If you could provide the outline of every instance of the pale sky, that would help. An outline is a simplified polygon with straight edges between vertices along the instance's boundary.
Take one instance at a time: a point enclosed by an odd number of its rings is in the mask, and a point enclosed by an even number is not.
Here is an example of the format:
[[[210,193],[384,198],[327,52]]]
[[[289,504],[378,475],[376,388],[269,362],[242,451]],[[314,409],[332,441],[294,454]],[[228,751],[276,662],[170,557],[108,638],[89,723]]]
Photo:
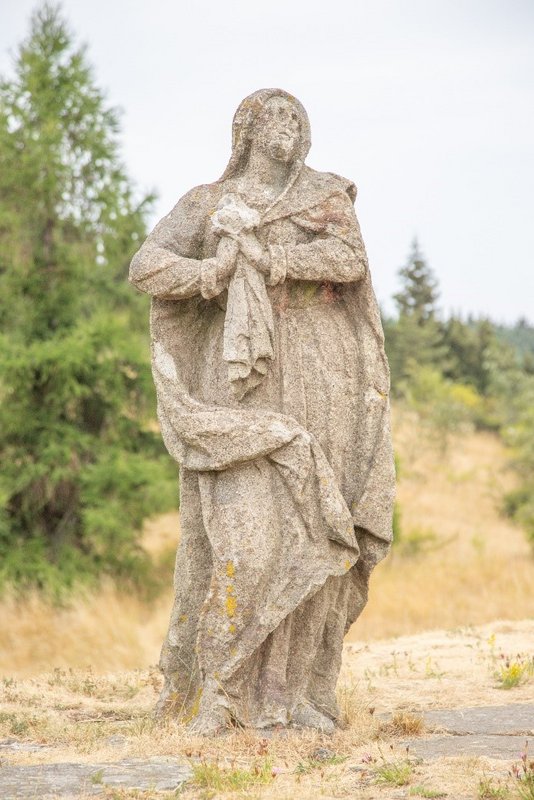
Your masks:
[[[356,205],[378,298],[390,311],[392,293],[398,289],[396,273],[405,260],[414,234],[440,282],[442,312],[471,312],[511,323],[522,315],[534,322],[534,0],[223,0],[64,0],[62,8],[78,41],[86,42],[98,85],[106,89],[109,103],[122,109],[123,157],[129,173],[140,190],[155,189],[159,195],[152,223],[168,211],[190,187],[219,178],[230,155],[231,119],[242,97],[259,88],[278,85],[296,95],[306,106],[311,120],[313,142],[308,165],[352,178],[360,189]],[[34,0],[0,0],[0,73],[8,73],[15,46],[26,34]]]

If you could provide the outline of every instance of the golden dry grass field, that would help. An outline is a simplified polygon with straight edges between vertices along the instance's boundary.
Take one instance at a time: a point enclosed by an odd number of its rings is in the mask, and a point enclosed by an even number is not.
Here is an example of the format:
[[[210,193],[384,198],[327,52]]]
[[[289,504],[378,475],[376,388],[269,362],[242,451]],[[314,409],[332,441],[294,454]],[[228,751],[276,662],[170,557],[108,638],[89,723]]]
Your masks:
[[[504,492],[513,485],[513,475],[507,467],[509,455],[495,436],[488,433],[466,433],[451,441],[445,453],[424,435],[412,418],[395,409],[395,447],[400,460],[398,495],[401,512],[401,540],[387,560],[378,566],[373,576],[368,606],[347,637],[349,641],[370,641],[435,629],[451,629],[501,620],[519,620],[534,617],[534,559],[523,532],[499,513]],[[56,667],[91,667],[95,671],[143,668],[156,663],[171,605],[171,578],[169,574],[169,591],[150,604],[109,584],[97,592],[77,596],[66,609],[53,609],[36,594],[22,603],[9,597],[0,601],[0,673],[23,676]],[[168,514],[147,524],[144,539],[146,548],[159,555],[176,549],[179,527],[178,514]]]

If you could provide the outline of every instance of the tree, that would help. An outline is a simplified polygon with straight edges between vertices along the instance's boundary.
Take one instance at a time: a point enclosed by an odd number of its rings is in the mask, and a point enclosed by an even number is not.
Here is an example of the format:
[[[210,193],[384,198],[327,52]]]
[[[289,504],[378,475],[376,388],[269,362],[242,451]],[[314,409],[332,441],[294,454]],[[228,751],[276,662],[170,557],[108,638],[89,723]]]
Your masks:
[[[398,311],[398,319],[384,319],[384,328],[387,352],[391,370],[393,391],[398,394],[404,381],[412,374],[416,365],[429,366],[440,371],[444,368],[446,350],[443,346],[441,326],[436,316],[436,301],[439,293],[437,280],[421,254],[417,240],[414,239],[409,257],[405,266],[398,271],[403,287],[394,297]]]
[[[421,327],[436,317],[436,302],[439,295],[437,280],[420,251],[418,241],[414,238],[406,265],[399,270],[399,274],[403,286],[401,291],[393,296],[400,316],[412,317]]]
[[[474,386],[480,394],[486,395],[491,381],[490,361],[492,352],[497,345],[494,325],[488,320],[482,319],[477,321],[465,322],[458,317],[452,316],[443,325],[443,343],[447,347],[449,358],[445,373],[447,378]]]
[[[174,492],[173,469],[148,421],[153,415],[148,355],[144,343],[146,304],[126,284],[127,265],[144,231],[150,195],[136,203],[131,184],[118,157],[118,117],[95,84],[83,47],[77,48],[58,9],[46,4],[32,16],[30,35],[18,50],[12,79],[0,82],[0,344],[3,356],[0,371],[0,456],[4,467],[0,479],[0,579],[58,588],[85,576],[108,572],[132,576],[146,570],[147,562],[139,546],[139,532],[145,515],[170,506]]]

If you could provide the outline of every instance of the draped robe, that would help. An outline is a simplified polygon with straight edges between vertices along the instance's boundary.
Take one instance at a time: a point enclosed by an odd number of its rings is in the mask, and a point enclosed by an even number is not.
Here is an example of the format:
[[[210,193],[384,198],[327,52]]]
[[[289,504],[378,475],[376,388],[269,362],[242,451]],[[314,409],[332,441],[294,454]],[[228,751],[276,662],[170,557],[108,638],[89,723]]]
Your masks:
[[[181,469],[181,536],[175,568],[175,600],[160,662],[167,682],[161,699],[194,716],[199,702],[221,703],[239,722],[260,727],[290,721],[294,706],[305,701],[334,719],[337,715],[335,688],[340,666],[343,636],[366,603],[369,571],[387,552],[390,543],[394,480],[389,414],[389,377],[379,314],[370,279],[366,255],[353,206],[356,191],[351,181],[304,166],[288,192],[262,216],[255,235],[270,252],[272,280],[267,279],[267,295],[274,321],[273,356],[262,379],[241,397],[232,388],[224,355],[228,278],[221,279],[215,257],[218,241],[210,221],[221,195],[236,189],[230,179],[191,190],[157,226],[131,262],[130,280],[152,296],[151,330],[158,413],[165,444]]]

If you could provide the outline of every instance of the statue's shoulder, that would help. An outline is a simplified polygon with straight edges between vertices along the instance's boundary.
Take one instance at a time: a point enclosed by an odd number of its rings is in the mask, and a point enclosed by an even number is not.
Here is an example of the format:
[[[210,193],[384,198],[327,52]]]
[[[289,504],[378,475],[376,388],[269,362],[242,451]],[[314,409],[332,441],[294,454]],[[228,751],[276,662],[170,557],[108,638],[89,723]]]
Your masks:
[[[303,168],[301,175],[303,181],[309,188],[326,195],[333,194],[338,194],[342,192],[346,192],[353,203],[355,199],[357,191],[356,185],[351,180],[331,172],[320,172],[306,165]]]
[[[194,187],[187,192],[179,199],[171,213],[179,213],[195,211],[201,212],[210,209],[217,204],[222,191],[220,181],[208,184],[202,184]]]

